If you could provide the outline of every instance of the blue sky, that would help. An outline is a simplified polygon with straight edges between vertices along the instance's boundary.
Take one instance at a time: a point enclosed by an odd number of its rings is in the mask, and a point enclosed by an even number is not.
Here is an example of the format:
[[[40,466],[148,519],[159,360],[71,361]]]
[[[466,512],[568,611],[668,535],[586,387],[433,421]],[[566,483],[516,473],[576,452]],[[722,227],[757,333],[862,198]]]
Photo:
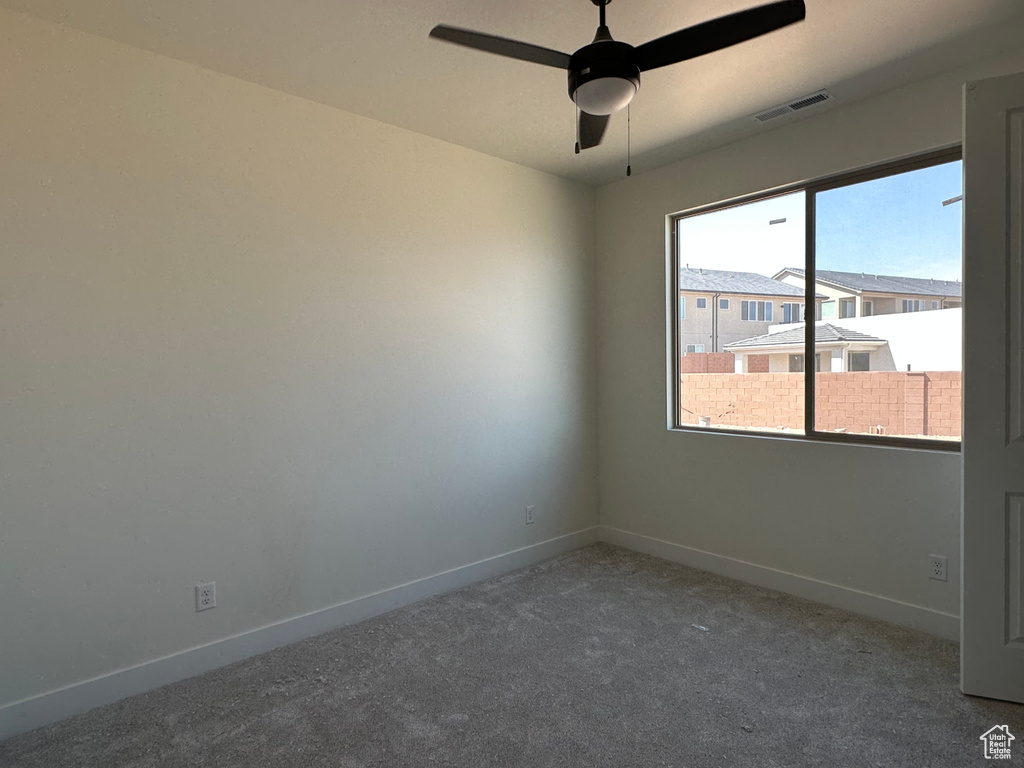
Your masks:
[[[961,226],[962,202],[943,207],[942,201],[962,194],[961,165],[959,161],[819,193],[817,199],[816,260],[819,269],[955,280],[961,276]],[[695,267],[757,272],[769,276],[783,268],[804,266],[804,196],[801,192],[682,220],[679,228],[680,264]],[[770,225],[770,220],[785,218],[785,223]]]

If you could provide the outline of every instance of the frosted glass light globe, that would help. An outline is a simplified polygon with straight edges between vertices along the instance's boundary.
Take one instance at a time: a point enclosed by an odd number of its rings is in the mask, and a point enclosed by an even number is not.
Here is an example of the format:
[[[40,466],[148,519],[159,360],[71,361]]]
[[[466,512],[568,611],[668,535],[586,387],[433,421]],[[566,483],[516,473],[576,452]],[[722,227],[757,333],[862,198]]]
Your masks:
[[[588,81],[579,86],[574,93],[574,99],[578,107],[584,112],[594,115],[609,115],[622,109],[628,105],[638,90],[636,85],[628,79],[613,77],[606,77]]]

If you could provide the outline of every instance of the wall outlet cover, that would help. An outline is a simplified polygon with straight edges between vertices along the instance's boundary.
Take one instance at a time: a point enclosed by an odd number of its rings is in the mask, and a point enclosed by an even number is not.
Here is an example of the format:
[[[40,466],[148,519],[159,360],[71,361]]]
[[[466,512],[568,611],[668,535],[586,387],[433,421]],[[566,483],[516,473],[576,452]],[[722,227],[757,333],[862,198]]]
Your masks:
[[[947,559],[945,556],[933,555],[929,555],[929,578],[941,581],[947,581]]]
[[[196,584],[195,590],[196,612],[212,609],[216,606],[216,601],[215,582]]]
[[[535,505],[529,505],[525,507],[525,523],[528,525],[533,523],[535,519]]]

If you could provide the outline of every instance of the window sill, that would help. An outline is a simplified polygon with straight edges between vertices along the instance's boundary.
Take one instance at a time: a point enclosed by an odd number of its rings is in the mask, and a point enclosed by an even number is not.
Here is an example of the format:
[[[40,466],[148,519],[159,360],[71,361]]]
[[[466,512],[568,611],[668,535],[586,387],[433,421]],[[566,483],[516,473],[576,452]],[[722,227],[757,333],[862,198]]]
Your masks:
[[[810,435],[796,432],[771,431],[737,428],[691,426],[687,425],[676,425],[668,428],[669,432],[688,434],[706,434],[808,444],[826,444],[889,449],[921,451],[932,453],[948,454],[961,452],[961,441],[955,441],[925,438],[902,438],[868,435],[828,433],[816,432]]]

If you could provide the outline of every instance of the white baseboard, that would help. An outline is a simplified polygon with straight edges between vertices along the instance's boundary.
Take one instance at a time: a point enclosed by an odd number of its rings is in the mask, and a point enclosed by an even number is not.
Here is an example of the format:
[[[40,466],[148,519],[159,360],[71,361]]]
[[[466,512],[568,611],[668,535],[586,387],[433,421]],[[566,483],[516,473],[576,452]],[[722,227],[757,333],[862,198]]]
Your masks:
[[[918,630],[947,639],[959,641],[960,621],[958,616],[798,575],[606,526],[599,526],[599,539],[604,542],[710,572]]]
[[[382,614],[444,592],[450,591],[530,565],[596,542],[598,538],[598,527],[591,527],[368,595],[318,611],[252,630],[205,645],[117,671],[0,707],[0,741],[5,739],[104,705],[212,670],[327,631]]]

